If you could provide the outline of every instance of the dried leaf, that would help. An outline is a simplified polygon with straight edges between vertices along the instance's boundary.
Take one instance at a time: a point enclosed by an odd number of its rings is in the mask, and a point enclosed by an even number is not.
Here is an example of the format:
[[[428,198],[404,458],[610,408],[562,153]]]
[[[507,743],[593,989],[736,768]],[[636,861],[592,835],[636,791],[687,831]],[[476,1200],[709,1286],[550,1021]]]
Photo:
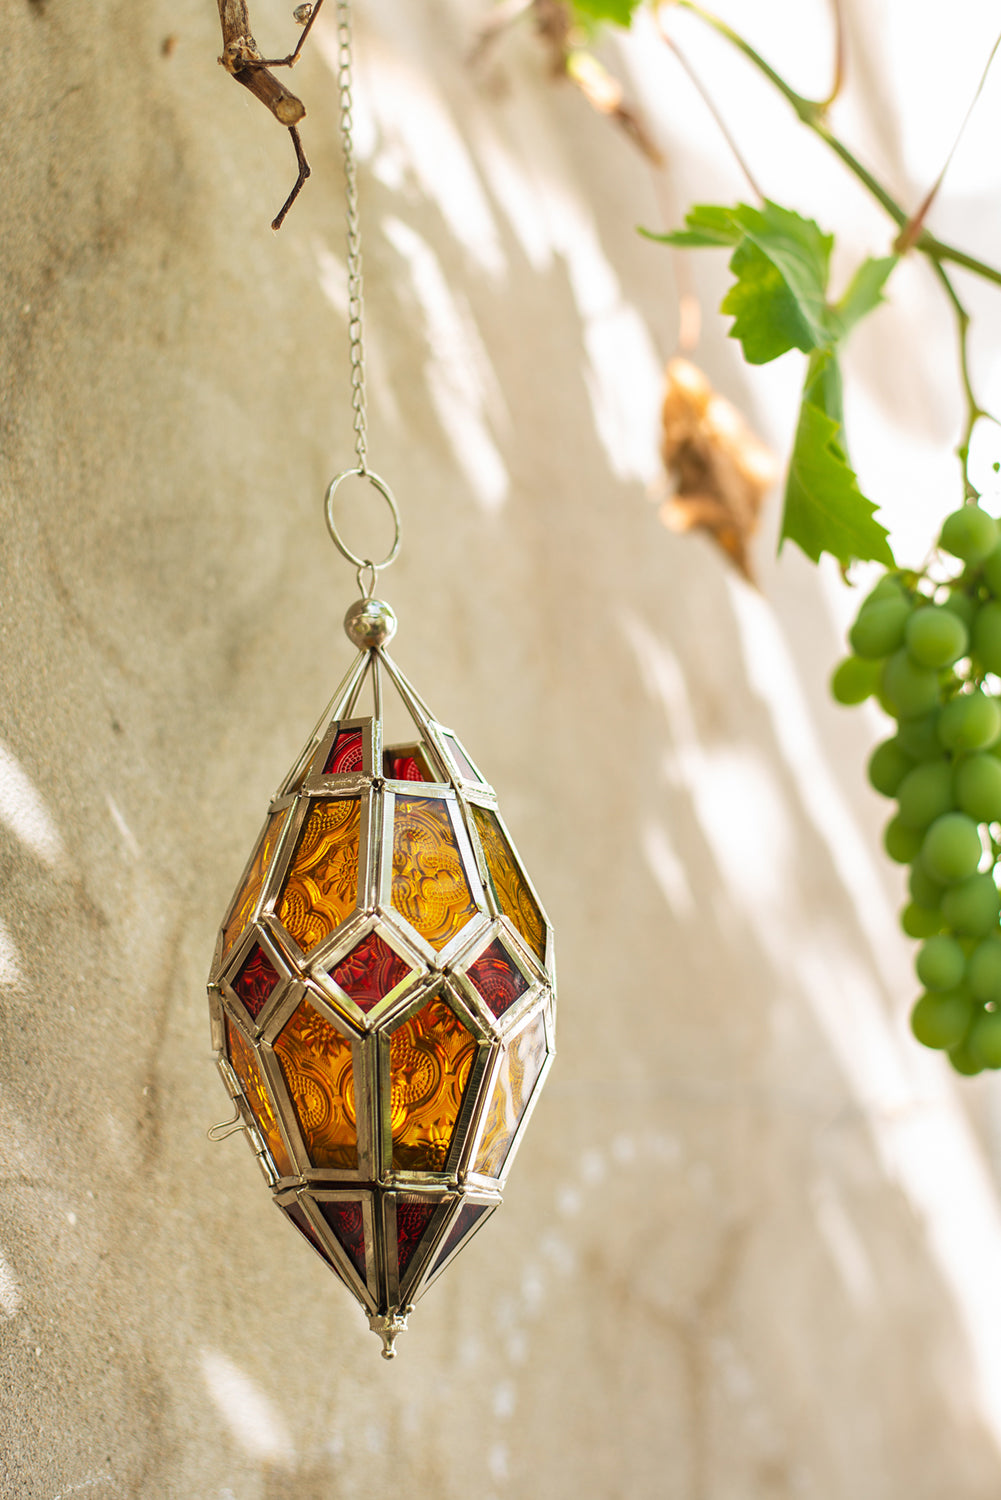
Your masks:
[[[707,531],[748,581],[755,582],[749,555],[749,543],[756,530],[763,498],[779,476],[776,460],[732,404],[714,391],[705,374],[687,360],[676,358],[668,362],[662,416],[662,456],[675,491],[660,507],[660,516],[665,525],[678,533],[698,529]]]

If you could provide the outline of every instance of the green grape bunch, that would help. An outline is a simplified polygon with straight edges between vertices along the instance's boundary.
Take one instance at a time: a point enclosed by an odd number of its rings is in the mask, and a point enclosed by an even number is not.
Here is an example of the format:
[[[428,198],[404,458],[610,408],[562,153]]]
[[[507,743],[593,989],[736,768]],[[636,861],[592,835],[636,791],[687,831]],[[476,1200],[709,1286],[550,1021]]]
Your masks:
[[[896,733],[876,747],[867,766],[870,783],[883,796],[896,799],[896,810],[884,829],[884,847],[891,860],[909,866],[909,899],[900,916],[904,933],[921,941],[915,966],[923,991],[911,1011],[911,1028],[919,1043],[946,1052],[954,1069],[965,1076],[1001,1067],[1001,618],[1001,531],[997,522],[976,504],[967,504],[944,520],[938,548],[965,565],[957,577],[939,583],[927,572],[888,571],[863,601],[848,637],[852,652],[834,671],[830,689],[841,704],[857,704],[872,696],[897,723]]]

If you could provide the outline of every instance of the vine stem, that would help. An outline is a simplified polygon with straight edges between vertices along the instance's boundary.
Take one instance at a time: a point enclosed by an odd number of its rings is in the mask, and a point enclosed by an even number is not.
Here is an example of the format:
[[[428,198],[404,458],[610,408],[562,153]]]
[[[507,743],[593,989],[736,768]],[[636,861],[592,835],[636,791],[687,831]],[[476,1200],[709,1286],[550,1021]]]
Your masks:
[[[922,222],[955,151],[955,144],[931,191],[916,215],[908,215],[902,206],[828,126],[825,113],[840,89],[843,66],[843,33],[840,0],[834,0],[838,31],[834,89],[826,99],[817,102],[798,93],[743,36],[695,0],[662,0],[657,7],[658,27],[668,41],[661,13],[669,6],[691,12],[740,51],[790,104],[800,121],[824,141],[901,230],[893,247],[898,254],[914,248],[928,259],[952,306],[957,326],[960,372],[966,406],[965,427],[956,451],[962,467],[966,501],[976,501],[978,496],[969,476],[969,450],[976,421],[990,416],[975,398],[969,367],[968,335],[971,318],[957,293],[943,262],[956,265],[996,285],[1001,285],[1001,270],[938,238],[922,227]],[[973,102],[978,98],[1001,42],[999,36],[986,65]]]
[[[767,78],[789,103],[801,122],[821,138],[901,229],[909,223],[911,217],[901,205],[827,125],[825,115],[829,100],[817,101],[806,98],[791,87],[746,39],[719,17],[694,0],[664,0],[659,9],[671,7],[691,12],[733,45]],[[948,262],[962,267],[997,285],[1001,285],[1001,270],[922,230],[914,244],[915,248],[936,262]]]

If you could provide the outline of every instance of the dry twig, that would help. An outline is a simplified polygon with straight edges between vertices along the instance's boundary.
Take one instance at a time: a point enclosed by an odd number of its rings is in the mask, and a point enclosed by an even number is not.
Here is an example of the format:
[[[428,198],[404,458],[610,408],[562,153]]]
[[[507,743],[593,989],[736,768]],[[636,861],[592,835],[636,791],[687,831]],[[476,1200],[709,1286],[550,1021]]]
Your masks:
[[[305,106],[269,69],[280,66],[294,66],[324,0],[316,0],[311,6],[301,5],[296,9],[295,18],[304,28],[294,51],[281,59],[267,59],[263,57],[251,32],[247,0],[218,0],[224,47],[219,63],[270,110],[280,124],[289,130],[296,156],[298,175],[290,194],[272,223],[272,228],[277,231],[310,174],[297,127],[306,114]]]

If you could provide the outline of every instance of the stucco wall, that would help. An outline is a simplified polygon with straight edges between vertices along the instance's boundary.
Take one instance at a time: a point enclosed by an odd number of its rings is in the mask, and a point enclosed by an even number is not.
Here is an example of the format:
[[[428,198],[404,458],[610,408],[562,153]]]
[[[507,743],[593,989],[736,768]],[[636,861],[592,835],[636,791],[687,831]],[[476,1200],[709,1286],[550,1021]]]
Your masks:
[[[877,854],[882,811],[861,785],[872,725],[826,704],[823,680],[839,648],[828,597],[799,557],[761,550],[762,594],[735,581],[706,543],[665,533],[645,492],[656,471],[658,367],[675,345],[677,291],[667,255],[632,231],[661,215],[657,186],[638,154],[570,90],[553,85],[528,35],[509,40],[484,75],[465,61],[481,11],[474,0],[375,0],[359,6],[358,138],[363,167],[373,463],[393,481],[404,511],[405,551],[384,586],[401,619],[396,657],[486,768],[558,933],[561,1051],[500,1213],[420,1306],[390,1366],[355,1305],[274,1211],[245,1142],[205,1140],[228,1104],[212,1064],[203,986],[217,926],[271,794],[349,658],[339,623],[355,584],[325,537],[320,500],[329,475],[350,460],[341,205],[330,31],[322,28],[296,75],[314,177],[278,237],[267,226],[291,179],[284,132],[217,67],[218,23],[211,1],[5,0],[4,230],[0,245],[0,579],[0,1016],[1,1484],[17,1500],[96,1497],[649,1500],[987,1500],[1001,1485],[1001,1316],[994,1272],[1001,1220],[986,1155],[990,1086],[957,1089],[905,1037],[910,955],[892,920],[898,885]],[[710,142],[666,115],[678,200],[734,189]],[[733,397],[756,400],[714,325],[698,355]],[[289,34],[284,6],[257,0],[253,19],[265,47]],[[859,371],[879,372],[878,336],[859,352]],[[711,308],[722,267],[698,268]],[[936,407],[933,387],[913,394],[915,418]]]

